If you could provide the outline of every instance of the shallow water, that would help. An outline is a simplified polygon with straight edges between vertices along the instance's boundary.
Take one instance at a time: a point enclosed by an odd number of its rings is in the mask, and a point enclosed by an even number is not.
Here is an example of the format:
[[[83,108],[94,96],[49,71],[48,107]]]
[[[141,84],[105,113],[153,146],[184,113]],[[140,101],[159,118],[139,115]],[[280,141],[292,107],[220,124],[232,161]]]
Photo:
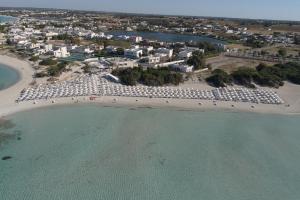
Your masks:
[[[18,72],[12,69],[5,65],[1,64],[0,65],[0,90],[2,90],[7,88],[16,83],[19,79],[20,78]]]
[[[83,106],[65,106],[45,108],[19,113],[11,117],[11,123],[16,125],[5,129],[6,134],[18,133],[22,140],[12,139],[0,148],[0,157],[11,156],[9,160],[0,160],[0,197],[7,200],[14,199],[124,199],[151,200],[155,199],[166,200],[198,199],[209,200],[242,200],[254,199],[265,200],[300,199],[300,138],[299,129],[300,116],[267,115],[243,113],[209,112],[197,112],[179,111],[164,109],[151,109],[141,108],[137,109],[101,107],[93,105]]]

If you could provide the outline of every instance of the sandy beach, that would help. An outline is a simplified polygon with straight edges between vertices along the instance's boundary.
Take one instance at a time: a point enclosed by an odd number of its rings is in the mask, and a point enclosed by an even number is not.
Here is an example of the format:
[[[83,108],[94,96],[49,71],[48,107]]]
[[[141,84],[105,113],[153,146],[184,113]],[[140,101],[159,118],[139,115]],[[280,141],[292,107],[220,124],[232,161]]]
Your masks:
[[[19,82],[7,89],[0,91],[0,118],[21,111],[48,106],[57,105],[76,104],[91,103],[98,104],[101,106],[124,106],[136,108],[137,107],[142,107],[161,108],[165,107],[180,110],[191,110],[195,111],[216,110],[220,110],[234,112],[238,111],[247,112],[267,113],[288,114],[300,114],[300,86],[294,85],[287,82],[285,86],[275,90],[285,102],[285,104],[279,105],[254,104],[250,103],[234,102],[223,102],[219,101],[215,102],[206,100],[171,99],[163,99],[123,97],[109,97],[107,96],[99,97],[92,101],[87,97],[63,98],[47,100],[41,100],[34,102],[32,101],[16,103],[15,101],[22,90],[27,87],[32,81],[32,76],[34,71],[31,65],[27,62],[12,57],[0,55],[0,63],[7,65],[18,71],[20,74],[21,78]],[[209,89],[211,87],[203,83],[197,83],[193,84],[185,84],[180,87],[191,87],[199,89]]]
[[[0,116],[2,116],[6,114],[7,113],[13,113],[23,109],[21,107],[16,105],[15,101],[18,96],[23,89],[29,86],[33,79],[32,78],[33,73],[34,75],[34,71],[33,69],[29,63],[6,55],[0,55],[0,63],[8,66],[18,71],[20,75],[20,79],[17,83],[6,89],[0,91]]]

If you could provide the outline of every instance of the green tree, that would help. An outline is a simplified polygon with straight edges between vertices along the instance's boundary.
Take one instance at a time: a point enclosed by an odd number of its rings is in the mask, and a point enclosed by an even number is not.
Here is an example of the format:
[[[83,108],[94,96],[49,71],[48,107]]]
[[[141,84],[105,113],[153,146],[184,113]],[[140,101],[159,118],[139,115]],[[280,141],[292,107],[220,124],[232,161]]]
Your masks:
[[[13,42],[9,39],[6,40],[7,45],[13,45]]]
[[[56,65],[57,63],[57,61],[52,59],[46,59],[44,60],[43,60],[38,64],[48,66]]]
[[[217,69],[213,71],[211,76],[206,79],[207,82],[211,85],[215,87],[227,87],[225,86],[232,83],[232,78],[229,74],[224,71],[220,69]]]
[[[287,50],[284,48],[282,48],[278,50],[278,55],[282,57],[286,57],[287,55]]]
[[[188,59],[187,64],[191,66],[194,66],[194,70],[196,70],[204,68],[206,64],[206,61],[203,53],[199,51],[195,51],[192,56]]]
[[[51,76],[59,76],[62,72],[66,71],[66,67],[68,64],[69,63],[64,61],[62,62],[61,62],[56,65],[50,66],[48,69],[48,75]]]
[[[42,78],[47,76],[48,74],[45,72],[39,72],[35,73],[34,77],[35,75],[35,78]]]
[[[37,43],[37,39],[32,37],[31,39],[31,43],[36,44]]]
[[[246,67],[242,67],[235,71],[231,74],[234,81],[237,84],[252,88],[256,87],[252,84],[252,82],[254,77],[257,76],[257,71],[254,69]]]
[[[124,55],[124,49],[122,48],[117,48],[117,55]]]
[[[120,78],[121,82],[126,85],[136,85],[138,82],[149,86],[161,86],[166,84],[170,84],[177,85],[183,81],[183,78],[182,74],[176,72],[170,71],[172,70],[168,68],[150,69],[144,70],[141,68],[130,68],[126,69],[118,69],[113,71],[112,73]]]
[[[0,33],[5,33],[6,31],[7,30],[5,25],[0,25]]]
[[[35,62],[39,60],[39,56],[32,56],[29,60],[33,62]]]
[[[262,50],[261,53],[262,56],[264,56],[268,54],[268,52],[264,50]]]

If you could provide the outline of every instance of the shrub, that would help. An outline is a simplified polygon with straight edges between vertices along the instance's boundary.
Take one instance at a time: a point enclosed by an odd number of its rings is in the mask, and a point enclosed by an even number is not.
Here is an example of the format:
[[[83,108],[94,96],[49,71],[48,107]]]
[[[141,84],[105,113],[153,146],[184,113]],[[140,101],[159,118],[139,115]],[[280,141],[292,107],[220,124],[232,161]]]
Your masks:
[[[232,83],[232,77],[224,71],[220,69],[217,69],[212,72],[212,76],[208,77],[206,80],[209,84],[215,87],[227,87],[225,86]]]
[[[38,64],[48,66],[56,65],[57,63],[57,61],[52,59],[46,59],[44,60],[43,60]]]

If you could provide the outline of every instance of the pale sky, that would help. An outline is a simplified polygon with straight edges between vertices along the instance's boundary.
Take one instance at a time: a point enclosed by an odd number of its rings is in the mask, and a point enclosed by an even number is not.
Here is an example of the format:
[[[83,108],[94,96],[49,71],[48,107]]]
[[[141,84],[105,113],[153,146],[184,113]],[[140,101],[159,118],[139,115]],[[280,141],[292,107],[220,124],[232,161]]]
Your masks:
[[[267,19],[290,20],[300,20],[300,0],[224,0],[0,0],[0,6],[25,7],[56,8],[87,10],[126,12],[136,13],[159,14],[184,15],[205,16],[227,17],[246,18]]]

